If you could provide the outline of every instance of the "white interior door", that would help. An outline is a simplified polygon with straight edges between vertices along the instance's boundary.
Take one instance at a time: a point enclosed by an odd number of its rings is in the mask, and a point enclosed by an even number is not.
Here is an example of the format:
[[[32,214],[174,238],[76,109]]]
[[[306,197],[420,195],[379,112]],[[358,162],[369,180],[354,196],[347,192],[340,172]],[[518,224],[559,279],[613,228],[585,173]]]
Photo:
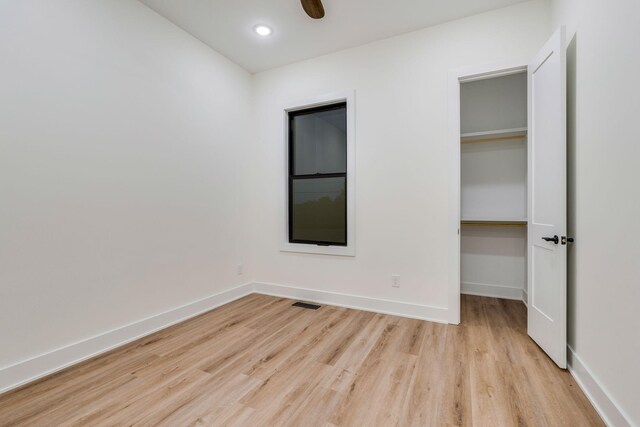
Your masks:
[[[528,282],[529,286],[528,333],[559,367],[566,369],[566,205],[566,61],[564,27],[553,35],[529,66],[528,72],[529,86],[529,139],[528,164],[529,168],[528,239]]]

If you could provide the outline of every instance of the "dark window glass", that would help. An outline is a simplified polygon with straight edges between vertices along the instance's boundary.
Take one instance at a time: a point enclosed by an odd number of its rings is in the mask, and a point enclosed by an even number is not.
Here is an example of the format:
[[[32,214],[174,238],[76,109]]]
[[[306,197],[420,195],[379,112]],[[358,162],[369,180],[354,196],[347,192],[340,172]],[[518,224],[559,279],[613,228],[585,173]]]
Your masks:
[[[347,160],[346,103],[308,109],[289,113],[289,241],[293,243],[307,243],[325,245],[336,245],[347,246],[346,205],[346,168]]]
[[[346,244],[346,179],[342,177],[330,178],[294,179],[292,192],[293,202],[292,231],[296,240],[301,241]]]
[[[292,132],[294,144],[295,162],[295,167],[294,171],[296,175],[336,173],[346,173],[346,108],[341,108],[336,110],[322,111],[315,113],[292,116]]]

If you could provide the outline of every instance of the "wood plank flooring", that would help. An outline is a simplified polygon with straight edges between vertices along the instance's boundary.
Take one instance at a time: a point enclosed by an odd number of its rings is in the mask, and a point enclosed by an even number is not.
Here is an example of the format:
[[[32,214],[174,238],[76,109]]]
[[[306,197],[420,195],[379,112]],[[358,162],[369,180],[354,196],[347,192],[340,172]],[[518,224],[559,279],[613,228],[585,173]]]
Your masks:
[[[329,306],[314,310],[292,307],[293,300],[254,294],[14,391],[0,395],[0,425],[5,426],[324,426],[595,426],[604,425],[568,372],[558,369],[526,335],[526,309],[521,302],[463,296],[461,326],[453,326]]]

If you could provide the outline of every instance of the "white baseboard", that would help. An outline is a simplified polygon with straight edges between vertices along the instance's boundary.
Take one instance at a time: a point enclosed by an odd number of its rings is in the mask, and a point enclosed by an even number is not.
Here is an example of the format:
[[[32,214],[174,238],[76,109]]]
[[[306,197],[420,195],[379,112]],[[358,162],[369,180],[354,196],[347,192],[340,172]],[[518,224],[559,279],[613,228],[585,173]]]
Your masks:
[[[75,343],[0,369],[0,394],[71,366],[188,319],[253,293],[257,293],[345,307],[443,323],[448,323],[447,309],[443,308],[386,300],[266,283],[249,283],[130,324]]]
[[[570,346],[567,346],[568,370],[606,424],[611,427],[631,427],[633,425],[630,419],[602,386],[586,365],[582,361]]]
[[[52,351],[25,361],[0,369],[0,394],[83,361],[180,322],[203,313],[252,293],[252,284],[245,284],[139,321],[61,348]]]
[[[523,300],[523,288],[510,287],[499,285],[486,284],[469,282],[461,282],[461,293],[463,294],[498,298],[516,300]]]
[[[528,292],[526,290],[522,290],[522,300],[526,307],[528,308]]]
[[[254,292],[262,294],[301,300],[318,303],[381,313],[442,323],[448,323],[448,310],[444,308],[415,304],[397,301],[379,299],[367,297],[303,288],[270,283],[256,282],[254,285]]]
[[[0,393],[8,391],[153,333],[253,293],[296,299],[356,309],[444,323],[448,323],[448,314],[446,308],[435,307],[381,299],[261,282],[238,286],[228,290],[79,342],[64,347],[16,364],[0,369]],[[612,427],[633,427],[629,417],[625,414],[575,353],[572,348],[568,347],[568,369],[606,424]],[[462,293],[520,300],[526,301],[526,293],[523,289],[462,283]]]

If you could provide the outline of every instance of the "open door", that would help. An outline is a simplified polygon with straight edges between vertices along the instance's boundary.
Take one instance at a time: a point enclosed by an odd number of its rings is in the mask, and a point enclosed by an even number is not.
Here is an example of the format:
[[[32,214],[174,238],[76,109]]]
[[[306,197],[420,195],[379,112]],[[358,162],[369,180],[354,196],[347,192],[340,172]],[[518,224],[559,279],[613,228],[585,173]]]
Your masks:
[[[528,168],[529,172],[528,235],[528,333],[559,367],[566,368],[566,319],[567,315],[566,300],[566,263],[567,257],[566,214],[566,60],[564,28],[560,28],[545,45],[529,66],[528,72],[529,100],[529,135]]]

